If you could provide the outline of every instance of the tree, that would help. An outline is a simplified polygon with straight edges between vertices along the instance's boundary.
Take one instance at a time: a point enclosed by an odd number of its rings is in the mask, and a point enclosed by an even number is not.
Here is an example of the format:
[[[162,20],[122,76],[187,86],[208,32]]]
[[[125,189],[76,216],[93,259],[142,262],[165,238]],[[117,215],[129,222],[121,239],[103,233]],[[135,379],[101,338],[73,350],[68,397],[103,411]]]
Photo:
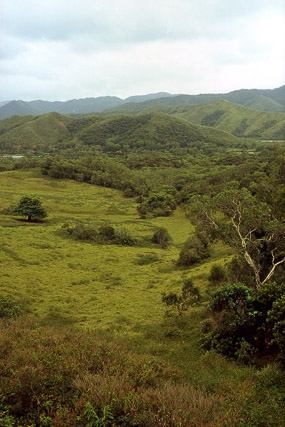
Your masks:
[[[27,217],[27,219],[30,223],[30,221],[44,218],[48,216],[46,211],[42,205],[42,204],[40,200],[37,196],[33,195],[24,195],[20,200],[17,207],[13,210],[13,214],[16,215]]]
[[[256,290],[259,290],[261,286],[272,278],[276,271],[276,268],[285,262],[285,224],[272,217],[270,207],[265,203],[258,201],[245,187],[240,190],[233,187],[223,191],[211,199],[208,196],[196,198],[192,206],[192,213],[196,218],[198,222],[198,228],[208,229],[209,234],[213,237],[221,239],[237,250],[240,255],[244,258],[254,275]],[[220,220],[218,212],[222,212],[224,217]]]

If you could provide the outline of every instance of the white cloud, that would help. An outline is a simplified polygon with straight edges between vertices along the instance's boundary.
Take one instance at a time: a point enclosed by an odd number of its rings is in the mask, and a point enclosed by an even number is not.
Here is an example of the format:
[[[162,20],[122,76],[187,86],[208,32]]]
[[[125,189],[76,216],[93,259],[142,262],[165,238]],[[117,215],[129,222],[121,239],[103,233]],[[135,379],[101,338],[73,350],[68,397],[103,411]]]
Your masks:
[[[0,0],[2,15],[0,82],[2,99],[69,99],[79,97],[107,95],[127,96],[149,92],[166,91],[177,93],[223,92],[244,87],[277,87],[284,83],[284,15],[281,0],[246,0],[201,0],[197,2],[186,0],[145,0],[141,2],[132,0],[27,0]]]

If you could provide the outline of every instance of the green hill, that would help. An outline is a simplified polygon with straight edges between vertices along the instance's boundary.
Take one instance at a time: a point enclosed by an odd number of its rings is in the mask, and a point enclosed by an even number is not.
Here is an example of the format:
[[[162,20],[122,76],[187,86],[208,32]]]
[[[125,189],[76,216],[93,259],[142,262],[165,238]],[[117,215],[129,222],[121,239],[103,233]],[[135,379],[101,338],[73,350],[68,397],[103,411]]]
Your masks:
[[[190,106],[187,108],[182,108],[175,113],[179,116],[194,123],[213,127],[227,132],[239,137],[255,137],[269,139],[285,139],[285,114],[281,113],[262,112],[231,103],[227,101],[221,100],[208,104],[197,106]]]
[[[0,150],[3,152],[21,152],[24,150],[35,148],[47,151],[53,145],[69,138],[70,133],[67,128],[67,125],[74,119],[55,113],[49,113],[49,114],[38,116],[15,116],[0,121]]]
[[[259,111],[248,108],[223,100],[218,100],[210,103],[195,105],[182,104],[174,106],[159,104],[153,105],[135,114],[144,114],[152,112],[160,112],[179,117],[196,124],[213,127],[232,134],[238,137],[249,137],[269,139],[285,139],[285,117],[284,113],[276,113]]]
[[[224,132],[186,122],[185,118],[176,117],[161,113],[142,114],[137,116],[127,115],[112,115],[100,117],[85,117],[77,119],[60,115],[56,113],[50,113],[45,115],[37,116],[15,117],[0,121],[0,151],[5,152],[22,152],[27,149],[39,149],[45,151],[56,151],[67,146],[72,147],[79,146],[86,149],[91,146],[101,146],[104,151],[115,152],[142,149],[159,150],[179,148],[188,148],[194,146],[201,148],[203,144],[216,146],[223,145],[230,146],[239,140]]]
[[[114,116],[112,115],[98,119],[87,128],[83,129],[78,135],[78,139],[84,143],[90,145],[101,145],[112,144],[127,145],[131,148],[138,148],[161,149],[179,147],[185,147],[194,142],[210,142],[218,144],[228,144],[233,142],[232,137],[224,132],[215,132],[211,129],[195,125],[187,122],[186,120],[161,113],[150,113],[137,116]]]

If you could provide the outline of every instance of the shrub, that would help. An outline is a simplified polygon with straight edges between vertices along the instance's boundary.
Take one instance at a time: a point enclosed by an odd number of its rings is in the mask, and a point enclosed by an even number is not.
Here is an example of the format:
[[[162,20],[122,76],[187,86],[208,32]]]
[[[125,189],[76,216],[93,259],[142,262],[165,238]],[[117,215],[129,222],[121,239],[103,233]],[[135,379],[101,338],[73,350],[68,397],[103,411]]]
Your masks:
[[[278,285],[274,282],[267,282],[256,295],[252,289],[242,284],[230,285],[223,286],[213,293],[210,307],[212,311],[212,321],[209,328],[204,330],[205,334],[203,339],[204,343],[207,348],[213,348],[229,356],[234,357],[246,363],[251,363],[256,356],[266,356],[270,354],[284,363],[285,343],[284,335],[285,317],[285,308],[284,285]]]
[[[208,279],[209,283],[214,285],[221,284],[227,280],[227,274],[225,270],[222,265],[216,264],[212,266]]]
[[[129,246],[133,246],[137,243],[137,239],[133,236],[132,235],[129,230],[124,227],[118,228],[120,229],[115,230],[114,240],[117,244]]]
[[[158,228],[157,228],[152,237],[152,242],[155,243],[159,244],[161,248],[165,249],[169,246],[171,239],[171,237],[168,231],[165,227],[160,227]]]
[[[262,314],[256,308],[257,301],[255,296],[253,290],[242,284],[237,284],[233,285],[224,285],[213,293],[210,307],[212,311],[215,323],[212,330],[205,334],[204,339],[204,343],[207,348],[213,348],[226,355],[246,360],[245,354],[247,349],[251,348],[255,343],[254,338],[259,318]]]
[[[78,223],[74,226],[63,226],[62,228],[68,232],[73,238],[77,240],[90,241],[95,240],[98,235],[98,233],[96,229],[92,226],[85,225],[81,223]]]
[[[108,240],[112,240],[113,239],[115,235],[115,231],[113,227],[108,225],[104,225],[100,227],[99,228],[99,234],[104,237]]]
[[[279,354],[279,358],[285,366],[285,295],[283,294],[280,298],[273,302],[271,310],[268,311],[266,321],[269,327],[271,328],[273,337],[271,344],[275,344],[278,348]]]
[[[177,265],[182,266],[190,266],[193,264],[195,264],[208,257],[210,254],[207,241],[202,241],[201,238],[196,235],[188,238],[184,244],[179,256],[177,263]]]

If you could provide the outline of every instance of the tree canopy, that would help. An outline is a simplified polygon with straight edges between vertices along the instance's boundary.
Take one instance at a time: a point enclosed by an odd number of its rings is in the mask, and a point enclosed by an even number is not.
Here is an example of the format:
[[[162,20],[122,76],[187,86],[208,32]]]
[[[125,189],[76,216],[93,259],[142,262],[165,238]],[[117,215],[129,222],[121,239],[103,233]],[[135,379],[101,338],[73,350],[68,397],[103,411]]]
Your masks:
[[[285,224],[273,217],[270,207],[265,203],[258,200],[246,188],[238,189],[233,185],[218,194],[212,198],[208,196],[200,197],[196,197],[191,209],[192,213],[196,216],[198,223],[198,227],[208,230],[212,237],[219,238],[237,250],[239,254],[243,257],[253,272],[255,280],[255,285],[257,290],[275,274],[277,267],[285,262]],[[221,219],[219,212],[224,215]]]
[[[41,200],[36,196],[34,195],[24,195],[20,200],[17,206],[13,211],[13,214],[21,216],[26,217],[29,222],[33,220],[42,219],[48,216],[46,211],[42,204]]]

